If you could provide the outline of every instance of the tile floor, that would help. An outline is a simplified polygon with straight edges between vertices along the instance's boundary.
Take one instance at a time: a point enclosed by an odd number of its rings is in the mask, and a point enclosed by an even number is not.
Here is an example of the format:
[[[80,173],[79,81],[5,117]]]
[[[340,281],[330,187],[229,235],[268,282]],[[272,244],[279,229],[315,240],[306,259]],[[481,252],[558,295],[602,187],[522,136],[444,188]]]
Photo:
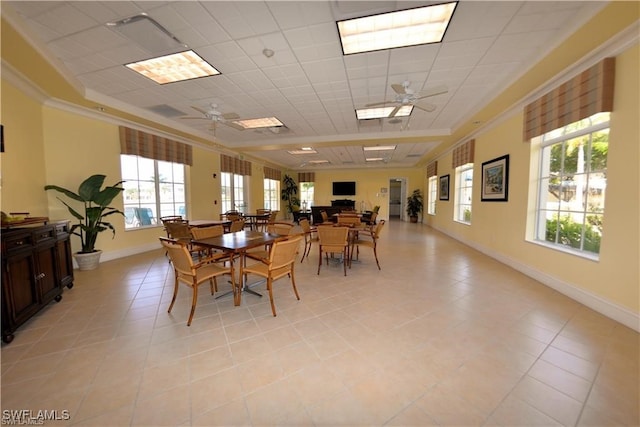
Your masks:
[[[75,286],[16,332],[14,343],[2,346],[2,410],[67,410],[71,419],[46,424],[84,426],[398,426],[639,425],[639,334],[426,226],[391,221],[383,232],[379,248],[382,271],[377,271],[371,251],[363,253],[345,278],[341,266],[329,265],[317,277],[317,250],[295,270],[302,301],[297,301],[287,281],[276,282],[277,318],[271,316],[268,299],[245,294],[242,305],[234,308],[231,296],[215,300],[203,285],[192,327],[186,327],[191,292],[183,286],[172,314],[166,314],[172,291],[172,272],[161,250],[103,263],[96,272],[76,272]]]

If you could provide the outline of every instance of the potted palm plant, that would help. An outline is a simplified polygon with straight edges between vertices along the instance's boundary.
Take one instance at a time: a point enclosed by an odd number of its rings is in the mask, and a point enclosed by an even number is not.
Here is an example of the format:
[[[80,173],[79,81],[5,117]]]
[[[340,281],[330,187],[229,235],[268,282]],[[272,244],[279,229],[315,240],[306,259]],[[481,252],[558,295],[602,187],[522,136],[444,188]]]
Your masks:
[[[423,197],[422,193],[420,189],[415,189],[412,193],[407,199],[406,211],[411,223],[417,223],[418,219],[418,215],[422,212],[423,206]]]
[[[77,193],[55,185],[46,185],[43,189],[59,191],[70,199],[83,203],[84,212],[80,212],[63,200],[57,197],[68,209],[71,215],[79,221],[71,226],[70,232],[81,238],[81,250],[74,254],[80,270],[88,270],[97,268],[102,251],[95,248],[97,238],[100,233],[109,229],[115,234],[115,229],[111,223],[104,221],[105,217],[116,214],[124,216],[123,212],[109,205],[124,189],[121,185],[124,181],[119,182],[111,186],[102,187],[106,176],[97,174],[89,177],[80,184]]]
[[[298,188],[296,183],[292,177],[286,174],[285,173],[283,180],[283,187],[281,190],[281,199],[287,202],[287,206],[288,212],[292,213],[300,210],[300,201],[297,196]]]

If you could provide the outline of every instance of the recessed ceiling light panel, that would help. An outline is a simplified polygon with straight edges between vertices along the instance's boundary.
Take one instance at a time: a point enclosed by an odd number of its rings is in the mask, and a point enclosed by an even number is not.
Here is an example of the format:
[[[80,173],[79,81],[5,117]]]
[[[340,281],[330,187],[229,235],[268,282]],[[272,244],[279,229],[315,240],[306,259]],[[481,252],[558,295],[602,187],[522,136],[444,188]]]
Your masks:
[[[220,74],[220,72],[191,50],[176,53],[124,65],[128,68],[160,84],[164,84],[204,77]]]
[[[389,151],[394,150],[396,149],[396,145],[381,145],[383,146],[377,145],[379,146],[364,146],[363,149],[365,151]]]
[[[441,42],[443,38],[457,4],[457,1],[417,8],[364,17],[344,20],[337,23],[344,55],[386,49]]]
[[[396,107],[390,106],[388,107],[369,108],[359,109],[356,110],[356,115],[358,120],[365,120],[383,118],[387,118]],[[413,109],[413,105],[403,105],[397,112],[394,117],[405,117],[411,114]]]
[[[241,120],[236,120],[232,122],[241,126],[246,129],[250,129],[272,127],[281,127],[285,125],[281,121],[274,117],[266,117],[264,118],[260,118]]]

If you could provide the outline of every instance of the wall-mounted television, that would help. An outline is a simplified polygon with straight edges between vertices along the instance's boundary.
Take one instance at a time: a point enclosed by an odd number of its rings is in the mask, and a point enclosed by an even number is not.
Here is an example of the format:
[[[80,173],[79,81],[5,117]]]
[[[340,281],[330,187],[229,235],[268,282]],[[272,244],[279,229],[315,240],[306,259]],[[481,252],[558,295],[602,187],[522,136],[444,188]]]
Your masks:
[[[352,181],[342,181],[338,182],[333,182],[333,196],[354,196],[356,193],[356,182]]]

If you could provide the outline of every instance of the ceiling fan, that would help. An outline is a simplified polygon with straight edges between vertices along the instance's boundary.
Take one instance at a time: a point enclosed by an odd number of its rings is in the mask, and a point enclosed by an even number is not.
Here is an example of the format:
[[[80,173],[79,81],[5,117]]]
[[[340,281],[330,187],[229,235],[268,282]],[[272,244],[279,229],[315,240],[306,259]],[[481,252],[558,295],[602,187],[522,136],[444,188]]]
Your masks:
[[[393,100],[367,104],[366,107],[371,107],[389,104],[396,104],[395,108],[389,113],[388,118],[393,118],[403,106],[409,105],[427,112],[431,112],[435,110],[436,106],[432,104],[425,104],[421,105],[417,104],[417,101],[430,97],[445,93],[448,91],[447,86],[442,85],[423,91],[419,93],[415,93],[413,89],[410,88],[410,81],[405,81],[401,84],[392,84],[391,87],[396,94],[395,100]]]
[[[218,108],[217,104],[212,103],[207,110],[194,106],[190,107],[202,114],[201,117],[184,116],[180,119],[189,119],[208,120],[212,122],[211,129],[215,132],[218,123],[220,123],[238,130],[245,130],[245,128],[233,121],[241,118],[237,113],[222,113]]]

